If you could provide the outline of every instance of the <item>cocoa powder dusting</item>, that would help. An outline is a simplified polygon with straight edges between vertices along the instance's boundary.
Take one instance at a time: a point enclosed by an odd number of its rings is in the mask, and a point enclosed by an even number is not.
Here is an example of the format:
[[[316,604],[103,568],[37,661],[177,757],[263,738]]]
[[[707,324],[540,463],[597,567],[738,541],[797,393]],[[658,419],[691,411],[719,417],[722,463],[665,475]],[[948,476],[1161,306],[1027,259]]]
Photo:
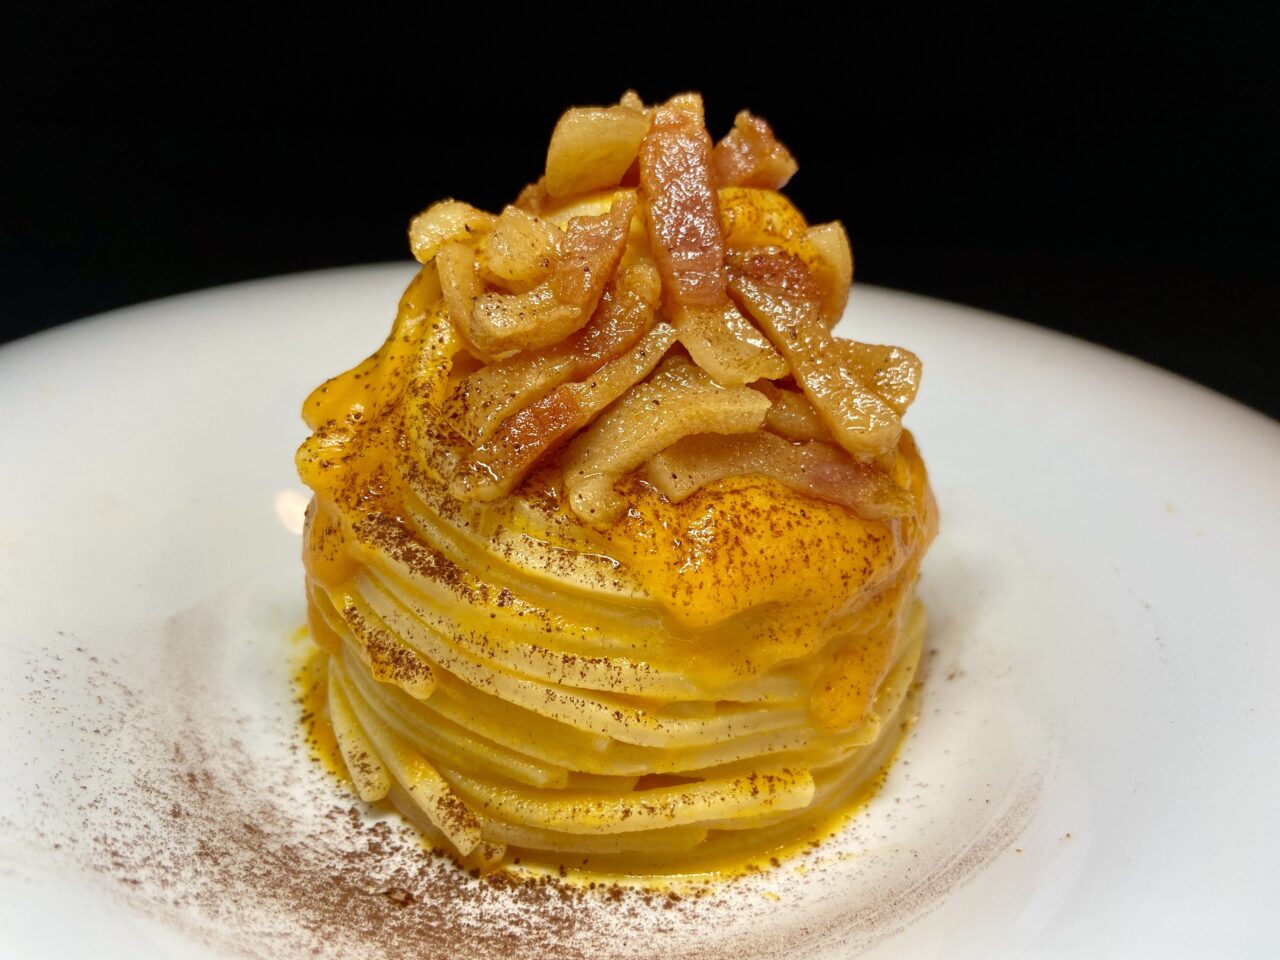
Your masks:
[[[272,638],[253,597],[254,587],[225,594],[111,646],[121,657],[99,656],[90,642],[57,639],[29,659],[21,736],[61,745],[22,785],[19,822],[3,824],[11,846],[75,875],[89,876],[126,906],[224,954],[248,957],[641,957],[802,957],[866,946],[902,927],[1009,845],[1028,816],[1035,790],[1010,804],[963,853],[916,860],[908,877],[867,900],[833,883],[825,845],[796,858],[801,867],[752,875],[733,882],[658,891],[605,882],[587,886],[502,872],[479,880],[424,848],[417,832],[393,815],[365,807],[308,755],[284,655],[283,630]],[[876,839],[859,831],[893,831],[893,824],[853,822],[852,847]],[[856,882],[856,869],[840,883]]]
[[[388,680],[412,691],[415,687],[428,686],[434,681],[434,672],[430,664],[388,631],[371,625],[352,603],[343,606],[341,615],[361,642],[365,659],[374,677],[380,680]]]

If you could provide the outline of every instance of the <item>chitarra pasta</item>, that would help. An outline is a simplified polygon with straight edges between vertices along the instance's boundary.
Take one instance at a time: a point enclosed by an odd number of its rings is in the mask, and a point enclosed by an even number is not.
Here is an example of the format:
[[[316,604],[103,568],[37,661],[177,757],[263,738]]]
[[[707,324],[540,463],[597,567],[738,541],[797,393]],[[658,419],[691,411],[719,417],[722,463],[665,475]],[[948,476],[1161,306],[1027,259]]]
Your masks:
[[[779,191],[797,165],[764,121],[744,111],[718,144],[707,135],[700,97],[688,93],[651,108],[630,93],[614,107],[569,109],[553,132],[544,176],[496,216],[450,199],[413,219],[409,242],[422,267],[403,295],[390,336],[371,358],[313,391],[303,409],[312,434],[297,453],[301,477],[314,491],[304,543],[311,631],[327,658],[327,712],[344,763],[363,801],[388,799],[466,866],[486,871],[516,860],[633,876],[724,871],[820,837],[871,783],[897,747],[922,643],[925,616],[912,591],[938,518],[923,464],[900,418],[918,390],[920,363],[910,351],[834,337],[852,279],[852,255],[840,222],[811,226]]]

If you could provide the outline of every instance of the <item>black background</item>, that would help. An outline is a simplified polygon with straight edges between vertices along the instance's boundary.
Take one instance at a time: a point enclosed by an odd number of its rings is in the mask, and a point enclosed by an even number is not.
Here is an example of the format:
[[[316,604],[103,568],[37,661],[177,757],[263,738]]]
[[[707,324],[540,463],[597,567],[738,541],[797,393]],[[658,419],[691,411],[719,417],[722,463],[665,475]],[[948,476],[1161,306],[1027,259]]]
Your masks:
[[[704,91],[713,134],[720,135],[743,105],[767,117],[801,162],[789,192],[812,221],[842,218],[854,242],[857,280],[914,291],[1006,313],[1136,354],[1280,417],[1280,270],[1276,74],[1280,37],[1277,4],[1140,6],[1098,11],[1076,6],[1048,15],[938,14],[925,8],[796,10],[726,7],[704,20],[636,9],[608,24],[558,7],[505,23],[500,9],[479,4],[363,28],[339,22],[319,38],[306,11],[285,26],[184,7],[163,23],[112,8],[109,21],[56,12],[12,28],[4,36],[6,130],[0,199],[0,334],[7,339],[103,310],[191,289],[284,272],[407,257],[404,228],[411,213],[448,194],[494,210],[540,173],[547,138],[561,109],[573,103],[610,102],[631,86],[651,102],[688,87]],[[467,19],[450,27],[445,12]]]

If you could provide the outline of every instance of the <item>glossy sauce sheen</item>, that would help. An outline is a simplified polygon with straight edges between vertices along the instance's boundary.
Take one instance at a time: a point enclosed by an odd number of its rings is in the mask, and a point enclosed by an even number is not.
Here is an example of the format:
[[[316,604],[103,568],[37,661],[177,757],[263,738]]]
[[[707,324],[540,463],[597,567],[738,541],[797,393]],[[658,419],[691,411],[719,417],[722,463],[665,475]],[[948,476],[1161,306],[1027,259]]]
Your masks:
[[[602,535],[584,526],[562,505],[556,467],[539,470],[508,501],[462,508],[483,517],[483,525],[506,527],[545,544],[588,553],[592,565],[659,610],[685,655],[694,655],[693,668],[717,669],[748,644],[756,647],[758,667],[812,648],[824,623],[861,605],[867,597],[898,578],[936,533],[936,511],[924,467],[911,435],[904,433],[893,478],[916,496],[920,512],[902,520],[863,520],[845,508],[800,494],[767,477],[730,477],[680,503],[672,503],[638,477],[627,478],[619,488],[632,505],[620,523]],[[320,387],[307,404],[323,431],[322,416],[346,409],[329,436],[341,439],[334,452],[303,478],[318,492],[304,554],[309,577],[335,590],[361,567],[347,528],[357,516],[379,526],[402,523],[404,489],[399,478],[405,464],[407,437],[393,406],[384,418],[370,419],[362,411],[390,393],[387,375],[404,343],[393,337],[378,355]],[[431,500],[440,496],[413,463],[408,465]],[[867,663],[869,687],[883,675],[884,663]],[[555,577],[564,572],[550,569],[539,572]]]
[[[622,519],[603,534],[583,524],[565,507],[556,462],[538,469],[513,495],[491,504],[462,503],[449,496],[446,479],[467,449],[439,418],[457,340],[434,306],[435,280],[426,269],[406,292],[393,333],[375,356],[315,390],[303,410],[315,433],[298,454],[302,478],[317,492],[305,533],[304,560],[313,589],[310,616],[317,644],[336,655],[362,622],[355,611],[371,570],[411,596],[409,616],[436,616],[478,655],[502,661],[523,638],[543,636],[570,695],[576,682],[645,707],[634,718],[618,713],[617,734],[636,743],[667,736],[666,703],[677,717],[682,697],[709,704],[751,694],[765,676],[787,688],[808,691],[809,752],[834,750],[839,735],[863,721],[884,678],[900,655],[919,558],[936,530],[936,512],[924,468],[909,434],[904,432],[893,474],[919,505],[914,516],[871,521],[760,476],[728,477],[675,504],[634,475],[617,487],[631,505]],[[727,835],[733,842],[683,854],[618,853],[595,857],[590,866],[611,874],[725,871],[823,835],[864,791],[870,772],[780,831],[759,830],[764,846],[745,842],[746,830]],[[386,684],[394,671],[380,659],[378,635],[356,631],[363,661]],[[458,698],[466,693],[446,663],[422,666],[442,684],[437,695]],[[887,731],[871,749],[878,770],[898,739]],[[556,862],[534,849],[511,846],[527,862]],[[681,751],[669,750],[671,771],[680,774]],[[899,727],[910,718],[905,708],[895,708],[892,721]],[[729,750],[725,769],[750,762]],[[562,762],[571,763],[578,748],[569,737]],[[621,755],[642,749],[622,743]],[[483,732],[484,709],[473,718]]]

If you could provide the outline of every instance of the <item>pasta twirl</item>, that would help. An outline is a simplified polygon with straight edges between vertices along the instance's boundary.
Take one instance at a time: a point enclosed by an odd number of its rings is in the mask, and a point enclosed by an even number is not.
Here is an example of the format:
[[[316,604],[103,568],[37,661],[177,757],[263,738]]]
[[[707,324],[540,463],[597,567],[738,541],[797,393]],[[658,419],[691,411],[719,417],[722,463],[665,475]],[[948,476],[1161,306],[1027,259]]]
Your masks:
[[[812,227],[777,190],[796,170],[795,160],[765,122],[744,113],[719,146],[707,135],[700,98],[688,93],[650,109],[629,94],[618,107],[573,110],[556,130],[545,179],[497,216],[448,200],[414,219],[410,245],[423,266],[403,296],[389,338],[368,360],[317,388],[303,405],[310,436],[297,453],[299,473],[314,492],[304,538],[310,623],[328,664],[328,711],[340,754],[363,801],[389,800],[465,864],[485,871],[515,860],[579,866],[611,874],[673,874],[727,869],[819,836],[888,762],[906,720],[926,622],[913,586],[938,520],[924,465],[900,418],[919,388],[920,360],[902,348],[858,344],[830,333],[848,294],[853,262],[840,224]]]

